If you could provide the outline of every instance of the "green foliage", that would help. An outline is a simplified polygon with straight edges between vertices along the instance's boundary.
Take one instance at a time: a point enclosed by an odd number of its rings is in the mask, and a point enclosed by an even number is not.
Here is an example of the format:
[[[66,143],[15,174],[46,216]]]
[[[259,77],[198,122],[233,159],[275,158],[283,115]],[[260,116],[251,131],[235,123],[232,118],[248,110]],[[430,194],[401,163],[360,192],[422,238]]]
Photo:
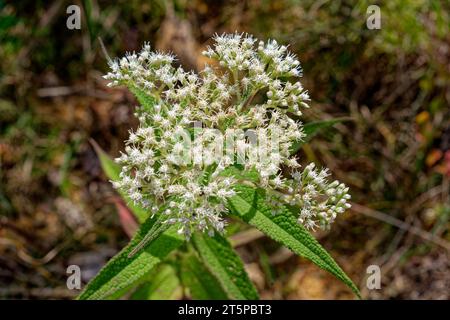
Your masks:
[[[135,292],[131,295],[131,299],[138,300],[163,300],[178,299],[182,298],[182,289],[180,281],[177,275],[177,272],[175,267],[169,264],[162,264],[147,275],[149,281],[139,286]]]
[[[132,257],[128,257],[130,253],[135,246],[140,243],[151,228],[155,222],[155,218],[148,218],[146,222],[141,226],[129,244],[107,263],[107,264],[91,282],[86,287],[80,295],[78,299],[113,299],[119,297],[132,287],[144,281],[147,274],[171,252],[183,244],[183,238],[177,232],[175,228],[170,228],[159,237],[150,243],[142,250]]]
[[[130,87],[130,91],[134,94],[141,106],[145,112],[150,113],[153,111],[153,107],[156,102],[156,100],[151,96],[147,94],[138,88],[136,87]]]
[[[209,299],[212,300],[222,300],[227,299],[227,295],[218,281],[209,271],[201,261],[193,254],[188,254],[181,260],[181,279],[183,284],[189,291],[190,296],[194,299],[203,300]]]
[[[286,209],[281,213],[274,215],[266,204],[264,190],[254,190],[253,188],[245,186],[239,186],[236,188],[239,193],[230,200],[230,206],[234,213],[248,223],[254,226],[275,240],[281,243],[297,254],[310,260],[318,266],[329,272],[349,286],[356,295],[360,296],[358,289],[327,252],[311,235],[305,228],[296,222],[295,215],[290,212],[291,209]]]
[[[244,269],[243,263],[234,251],[228,241],[217,233],[213,238],[202,234],[195,234],[193,237],[193,242],[202,260],[205,264],[210,272],[216,277],[227,295],[228,299],[258,299],[258,295],[255,288],[250,281]]]

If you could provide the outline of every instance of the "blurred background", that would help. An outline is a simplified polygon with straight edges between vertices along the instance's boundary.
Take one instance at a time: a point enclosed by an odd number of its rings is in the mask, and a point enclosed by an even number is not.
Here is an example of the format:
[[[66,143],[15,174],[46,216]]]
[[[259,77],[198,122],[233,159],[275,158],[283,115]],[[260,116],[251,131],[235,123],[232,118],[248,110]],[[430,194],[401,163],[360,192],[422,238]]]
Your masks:
[[[178,0],[58,1],[0,1],[0,298],[68,299],[77,295],[79,291],[66,288],[66,267],[74,263],[81,267],[84,285],[107,260],[125,245],[136,225],[132,217],[103,174],[96,155],[89,141],[93,138],[110,156],[117,156],[130,129],[136,127],[133,111],[136,101],[125,88],[108,88],[101,76],[109,69],[98,39],[102,39],[110,57],[122,56],[127,51],[139,50],[145,40],[154,48],[175,53],[185,68],[199,70],[205,63],[200,54],[215,32],[249,32],[262,39],[274,38],[299,56],[304,70],[303,84],[310,92],[312,107],[305,114],[305,122],[342,116],[352,118],[320,133],[299,152],[302,159],[329,167],[333,175],[350,187],[354,207],[340,217],[329,232],[315,233],[318,239],[361,289],[364,299],[450,299],[450,293],[450,2],[431,0],[352,1],[348,0],[293,1],[242,0],[236,1]],[[238,250],[254,283],[264,299],[348,299],[354,297],[345,286],[304,259],[294,256],[268,239],[252,235],[251,231],[239,234]],[[368,30],[366,8],[373,3],[381,7],[381,30]],[[81,7],[81,30],[68,30],[66,9],[71,3]],[[367,267],[374,264],[381,267],[381,290],[367,290]]]

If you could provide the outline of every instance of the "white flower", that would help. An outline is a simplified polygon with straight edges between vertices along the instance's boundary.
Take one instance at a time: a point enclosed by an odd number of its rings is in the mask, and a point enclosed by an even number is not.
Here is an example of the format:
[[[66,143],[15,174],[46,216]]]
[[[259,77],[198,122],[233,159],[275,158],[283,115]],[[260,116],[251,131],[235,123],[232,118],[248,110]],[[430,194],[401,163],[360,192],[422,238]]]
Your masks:
[[[136,114],[140,123],[139,128],[130,134],[125,151],[116,161],[122,166],[121,180],[112,185],[128,194],[131,200],[155,214],[162,208],[167,223],[179,225],[178,232],[188,239],[195,230],[212,234],[224,231],[228,199],[236,194],[234,187],[238,180],[223,173],[238,160],[243,160],[244,170],[257,172],[258,178],[250,183],[265,188],[274,214],[282,211],[285,204],[299,207],[298,222],[311,229],[318,226],[326,228],[349,206],[348,188],[336,181],[328,183],[328,169],[318,170],[312,162],[301,171],[298,161],[291,154],[291,145],[305,137],[302,123],[291,118],[292,113],[300,117],[302,108],[308,107],[309,96],[296,77],[301,76],[301,68],[296,56],[274,40],[259,41],[250,35],[234,33],[214,36],[214,44],[203,52],[205,56],[216,60],[221,67],[208,66],[198,75],[173,66],[175,58],[171,55],[151,51],[147,42],[141,52],[131,54],[110,63],[111,70],[105,77],[113,85],[123,84],[143,92],[155,101],[153,107],[143,106],[139,107]],[[271,145],[264,148],[241,135],[229,152],[217,159],[217,150],[211,147],[224,144],[225,138],[218,145],[215,132],[226,136],[228,132],[251,131],[267,140],[271,140]],[[259,94],[258,105],[252,100]],[[189,141],[193,133],[195,139],[193,143]],[[281,174],[291,171],[291,177]]]

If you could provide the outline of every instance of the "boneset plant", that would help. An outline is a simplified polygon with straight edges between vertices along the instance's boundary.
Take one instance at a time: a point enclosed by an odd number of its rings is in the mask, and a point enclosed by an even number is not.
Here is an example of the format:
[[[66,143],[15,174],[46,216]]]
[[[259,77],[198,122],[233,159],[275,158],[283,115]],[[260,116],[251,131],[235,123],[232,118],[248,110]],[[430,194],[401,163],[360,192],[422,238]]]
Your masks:
[[[248,277],[241,261],[226,238],[228,224],[240,219],[331,273],[346,284],[359,296],[358,289],[308,231],[317,228],[329,228],[336,217],[350,207],[348,189],[343,183],[330,180],[328,170],[318,168],[312,163],[302,167],[294,155],[300,146],[322,127],[332,125],[333,121],[304,124],[299,121],[303,108],[308,108],[309,96],[298,80],[301,75],[300,64],[295,55],[274,40],[264,42],[243,34],[214,36],[214,44],[202,53],[213,62],[198,74],[174,66],[175,58],[171,55],[152,51],[146,43],[141,52],[129,54],[119,60],[110,61],[111,71],[105,76],[111,86],[125,85],[134,93],[140,104],[136,113],[140,124],[135,132],[131,132],[124,151],[114,164],[102,151],[98,151],[104,170],[142,224],[130,244],[114,257],[86,287],[78,298],[83,299],[117,298],[133,288],[139,287],[134,296],[142,298],[172,298],[181,287],[189,297],[203,299],[258,299],[258,294]]]

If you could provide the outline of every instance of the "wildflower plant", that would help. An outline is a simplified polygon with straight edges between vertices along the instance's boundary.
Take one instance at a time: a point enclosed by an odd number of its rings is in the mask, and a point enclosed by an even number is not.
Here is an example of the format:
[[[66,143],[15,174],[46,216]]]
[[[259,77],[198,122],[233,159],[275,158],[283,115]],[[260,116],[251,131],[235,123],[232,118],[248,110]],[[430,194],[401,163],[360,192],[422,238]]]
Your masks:
[[[140,126],[127,138],[125,152],[112,163],[103,152],[99,151],[103,166],[114,186],[124,197],[142,224],[140,229],[127,247],[114,258],[84,290],[79,298],[117,298],[127,290],[149,280],[149,275],[157,264],[170,265],[179,272],[172,274],[193,298],[257,299],[257,293],[245,272],[241,261],[226,238],[228,224],[239,218],[333,274],[359,295],[357,288],[308,231],[318,228],[328,229],[335,219],[349,207],[348,187],[336,180],[331,180],[328,169],[318,169],[313,162],[302,167],[295,155],[297,149],[316,129],[334,122],[305,124],[300,121],[303,109],[308,108],[309,96],[298,79],[303,74],[297,57],[274,40],[262,42],[249,35],[236,34],[215,35],[213,44],[202,53],[212,61],[198,74],[175,65],[175,56],[153,51],[147,43],[141,51],[110,62],[111,71],[105,76],[110,86],[125,85],[135,94],[140,104],[136,112]],[[179,254],[168,255],[177,248]]]

